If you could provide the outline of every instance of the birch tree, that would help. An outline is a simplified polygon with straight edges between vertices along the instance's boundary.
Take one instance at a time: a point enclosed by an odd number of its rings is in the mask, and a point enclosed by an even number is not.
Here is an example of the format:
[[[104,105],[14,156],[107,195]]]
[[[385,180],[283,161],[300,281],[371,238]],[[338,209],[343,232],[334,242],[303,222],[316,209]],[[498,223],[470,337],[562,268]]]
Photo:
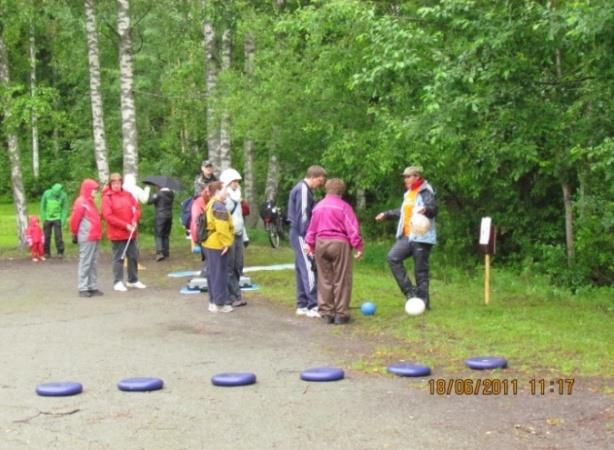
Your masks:
[[[8,153],[11,171],[11,179],[13,198],[16,214],[18,237],[21,246],[25,246],[25,231],[27,227],[26,204],[26,200],[22,175],[17,135],[14,130],[11,122],[12,114],[10,106],[7,101],[4,106],[4,117],[3,119],[8,148]],[[1,33],[0,36],[0,84],[4,89],[8,89],[10,81],[8,55]]]
[[[254,212],[257,206],[256,191],[254,168],[254,142],[248,134],[244,140],[243,146],[244,158],[244,197]],[[254,70],[255,50],[254,36],[250,33],[246,33],[244,43],[244,71],[250,81],[253,77]],[[253,214],[247,217],[247,222],[253,227],[258,221],[258,214]]]
[[[230,117],[228,110],[224,110],[221,115],[220,128],[219,157],[219,166],[222,171],[232,166],[231,153]],[[221,55],[222,64],[221,69],[224,71],[230,69],[231,61],[231,31],[227,27],[222,34]]]
[[[215,54],[215,33],[212,22],[208,15],[208,11],[206,6],[207,2],[203,1],[204,16],[203,25],[203,40],[205,67],[205,86],[206,112],[207,143],[208,151],[208,159],[211,159],[218,168],[220,163],[219,148],[219,137],[218,132],[219,128],[215,124],[215,116],[214,99],[217,86],[218,69]]]
[[[101,89],[101,80],[99,56],[99,50],[94,0],[85,0],[86,29],[87,33],[88,61],[90,84],[90,92],[92,115],[92,124],[94,144],[94,153],[99,179],[102,183],[106,183],[109,174],[104,121],[103,103]]]
[[[36,75],[36,47],[34,26],[31,18],[30,26],[29,45],[30,67],[30,94],[32,99],[31,120],[32,157],[32,165],[33,175],[36,180],[39,176],[39,149],[38,126],[38,116],[35,103],[37,82]]]
[[[131,174],[138,178],[138,149],[136,115],[134,96],[134,77],[133,72],[132,49],[131,26],[130,22],[129,9],[130,4],[129,0],[117,0],[118,11],[117,22],[117,32],[119,36],[120,93],[122,125],[123,169],[124,175]]]

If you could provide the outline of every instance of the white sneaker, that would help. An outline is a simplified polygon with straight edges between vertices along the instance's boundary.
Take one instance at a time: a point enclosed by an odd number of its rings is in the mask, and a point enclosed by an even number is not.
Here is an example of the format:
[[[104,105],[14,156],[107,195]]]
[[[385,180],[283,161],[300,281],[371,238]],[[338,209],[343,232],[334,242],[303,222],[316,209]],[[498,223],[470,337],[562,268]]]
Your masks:
[[[230,305],[224,305],[223,307],[219,308],[219,311],[224,313],[228,313],[233,311],[234,310],[232,306]]]
[[[216,313],[219,311],[219,307],[213,303],[210,303],[208,309],[209,312]]]
[[[310,318],[321,318],[321,316],[318,311],[317,307],[316,307],[307,311],[306,316]]]
[[[120,282],[115,283],[113,289],[116,291],[125,292],[128,290],[122,281],[118,281]]]
[[[127,281],[126,286],[128,287],[142,289],[146,288],[146,285],[139,281],[137,281],[133,283]]]
[[[307,315],[308,311],[309,310],[305,307],[303,308],[297,308],[296,311],[296,315]]]

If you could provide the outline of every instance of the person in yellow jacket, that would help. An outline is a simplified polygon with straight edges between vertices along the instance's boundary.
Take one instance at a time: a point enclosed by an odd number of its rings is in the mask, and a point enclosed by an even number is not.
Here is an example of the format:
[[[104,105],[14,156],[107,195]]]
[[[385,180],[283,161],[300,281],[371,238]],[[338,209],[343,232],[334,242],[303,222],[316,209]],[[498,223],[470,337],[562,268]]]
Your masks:
[[[228,254],[229,248],[233,245],[235,237],[233,224],[231,216],[225,204],[227,193],[222,183],[217,181],[208,185],[209,194],[211,198],[206,207],[206,220],[208,235],[206,240],[202,244],[208,269],[207,274],[207,282],[209,298],[209,311],[213,313],[233,311],[228,288]]]

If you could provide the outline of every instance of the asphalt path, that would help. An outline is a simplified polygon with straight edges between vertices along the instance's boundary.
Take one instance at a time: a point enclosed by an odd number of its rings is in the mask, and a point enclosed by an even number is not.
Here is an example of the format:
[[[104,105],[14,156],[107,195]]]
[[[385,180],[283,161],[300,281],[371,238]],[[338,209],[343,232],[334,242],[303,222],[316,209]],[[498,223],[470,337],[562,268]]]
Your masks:
[[[517,395],[431,395],[429,378],[449,378],[448,374],[436,372],[427,379],[409,379],[359,372],[355,362],[373,350],[373,344],[357,330],[357,325],[335,326],[296,316],[289,307],[272,303],[256,292],[247,294],[249,305],[227,314],[207,312],[205,295],[181,295],[178,290],[188,280],[165,277],[172,265],[147,261],[140,278],[149,288],[121,293],[111,291],[110,261],[104,257],[100,264],[100,286],[106,296],[89,299],[76,297],[76,259],[54,260],[36,264],[26,260],[0,261],[0,448],[5,449],[311,449],[493,449],[612,448],[612,398],[577,381],[572,395],[531,395],[524,384]],[[85,392],[72,397],[50,398],[35,395],[36,384],[64,380],[80,381]],[[120,379],[139,376],[162,377],[165,389],[149,393],[125,393],[115,387]],[[299,380],[300,371],[308,367],[335,366],[346,370],[345,380],[329,383],[309,383]],[[247,387],[223,388],[211,385],[210,378],[218,372],[255,372],[258,383]]]

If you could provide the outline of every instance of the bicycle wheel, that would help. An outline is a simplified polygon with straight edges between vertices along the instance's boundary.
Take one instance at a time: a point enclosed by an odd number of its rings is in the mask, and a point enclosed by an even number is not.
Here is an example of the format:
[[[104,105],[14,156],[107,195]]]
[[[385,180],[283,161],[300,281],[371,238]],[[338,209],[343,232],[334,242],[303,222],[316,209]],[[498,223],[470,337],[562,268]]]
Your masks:
[[[278,248],[280,243],[279,236],[275,224],[271,223],[267,223],[266,227],[268,238],[270,243],[273,248]]]

